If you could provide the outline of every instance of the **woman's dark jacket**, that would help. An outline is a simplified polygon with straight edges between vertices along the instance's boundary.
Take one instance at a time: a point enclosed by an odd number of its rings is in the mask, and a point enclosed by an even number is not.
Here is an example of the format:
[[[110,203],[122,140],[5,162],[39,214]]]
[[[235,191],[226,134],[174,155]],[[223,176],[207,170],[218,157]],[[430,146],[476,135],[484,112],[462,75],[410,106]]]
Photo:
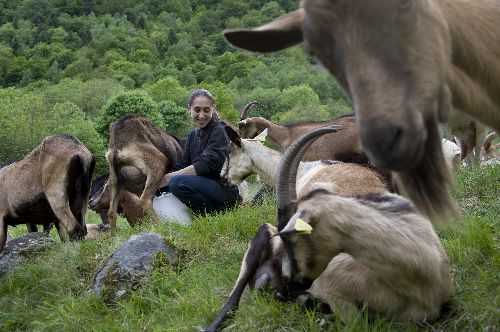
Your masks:
[[[192,165],[194,166],[197,175],[216,180],[220,180],[220,173],[223,165],[228,155],[229,140],[225,132],[224,125],[214,118],[203,129],[195,128],[188,136],[183,157],[180,162],[173,166],[173,172]]]

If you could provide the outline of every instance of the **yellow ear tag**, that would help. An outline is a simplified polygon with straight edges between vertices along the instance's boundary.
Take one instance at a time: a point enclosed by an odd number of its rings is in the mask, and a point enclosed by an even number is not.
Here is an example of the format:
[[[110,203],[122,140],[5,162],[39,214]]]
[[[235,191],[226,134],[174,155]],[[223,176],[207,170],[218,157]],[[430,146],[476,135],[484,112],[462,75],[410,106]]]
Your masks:
[[[297,234],[311,234],[311,233],[313,229],[310,225],[300,218],[297,218],[295,224],[295,230]]]
[[[257,136],[256,135],[255,139],[260,141],[260,142],[264,143],[268,133],[268,128],[267,128]]]

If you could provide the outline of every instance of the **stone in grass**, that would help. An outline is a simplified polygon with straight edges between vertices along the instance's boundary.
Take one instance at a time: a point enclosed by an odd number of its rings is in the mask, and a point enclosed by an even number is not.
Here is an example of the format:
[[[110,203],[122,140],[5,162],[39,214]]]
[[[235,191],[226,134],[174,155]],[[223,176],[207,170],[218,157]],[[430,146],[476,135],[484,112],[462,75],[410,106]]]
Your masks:
[[[56,241],[52,238],[42,233],[34,232],[13,239],[9,239],[0,255],[0,277],[8,273],[17,269],[21,266],[23,258],[28,258],[33,254],[37,253],[44,250],[53,243]]]
[[[164,264],[176,265],[178,260],[176,252],[173,249],[162,236],[156,233],[141,233],[131,237],[120,246],[104,263],[98,272],[95,279],[95,283],[92,291],[102,296],[106,303],[113,303],[118,301],[128,291],[138,289],[143,284],[146,279],[150,278],[154,262],[160,261]]]

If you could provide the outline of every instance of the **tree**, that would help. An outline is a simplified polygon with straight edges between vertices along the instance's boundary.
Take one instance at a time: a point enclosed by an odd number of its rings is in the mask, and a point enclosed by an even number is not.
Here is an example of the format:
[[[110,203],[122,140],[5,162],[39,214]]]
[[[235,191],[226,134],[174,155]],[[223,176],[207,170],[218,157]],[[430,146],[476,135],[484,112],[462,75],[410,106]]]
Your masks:
[[[60,134],[69,134],[76,137],[93,153],[96,158],[96,170],[97,174],[103,173],[109,168],[104,157],[107,146],[104,140],[96,130],[93,122],[88,119],[86,115],[78,106],[71,102],[65,102],[63,103],[56,103],[53,107],[50,116],[46,116],[47,133],[51,135]]]
[[[299,86],[293,86],[282,91],[281,108],[282,111],[272,116],[272,121],[283,124],[297,122],[297,121],[324,120],[329,119],[329,112],[320,103],[319,98],[311,88],[307,85],[301,85]]]
[[[182,107],[178,105],[172,101],[163,101],[158,104],[159,111],[162,115],[165,128],[166,132],[179,138],[185,137],[190,131],[192,126],[188,111],[186,107]]]
[[[233,99],[227,86],[221,82],[216,82],[212,84],[202,82],[201,87],[206,89],[210,91],[214,98],[216,103],[216,108],[221,117],[228,121],[235,122],[239,121],[239,113],[235,109],[233,105]]]
[[[185,107],[187,106],[187,100],[189,92],[186,88],[182,87],[176,79],[172,77],[166,77],[150,85],[146,85],[144,88],[156,102],[165,101],[171,101],[175,102],[178,106]]]
[[[112,97],[103,107],[100,111],[97,120],[97,130],[103,137],[108,137],[109,133],[109,125],[113,122],[117,120],[122,116],[129,113],[136,113],[144,116],[161,128],[164,128],[163,118],[159,111],[156,103],[144,91],[136,90],[137,91],[124,92]]]

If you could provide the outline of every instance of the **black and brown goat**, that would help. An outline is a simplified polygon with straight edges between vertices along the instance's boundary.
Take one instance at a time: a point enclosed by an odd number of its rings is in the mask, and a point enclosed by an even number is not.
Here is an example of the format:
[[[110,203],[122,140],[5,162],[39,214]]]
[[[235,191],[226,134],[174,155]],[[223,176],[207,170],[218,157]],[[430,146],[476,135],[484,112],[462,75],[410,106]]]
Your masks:
[[[301,8],[260,27],[252,29],[236,29],[224,31],[224,36],[229,43],[243,49],[260,52],[272,52],[303,42],[305,49],[314,54],[340,83],[353,105],[363,150],[372,162],[385,169],[395,171],[400,185],[420,210],[430,217],[440,216],[456,211],[448,190],[452,178],[443,157],[437,123],[446,121],[452,109],[462,111],[494,130],[500,131],[500,64],[497,57],[500,52],[500,2],[488,0],[465,1],[461,0],[427,0],[423,1],[395,0],[363,1],[301,0]]]
[[[90,196],[88,206],[91,210],[95,211],[101,218],[103,224],[108,225],[108,215],[111,199],[110,191],[108,184],[109,172],[92,181]],[[117,213],[122,215],[128,221],[130,225],[136,225],[146,216],[139,202],[139,198],[134,194],[122,189],[122,194],[118,206]]]
[[[159,218],[153,209],[152,204],[153,197],[160,184],[161,179],[182,156],[182,150],[178,140],[174,137],[169,135],[161,130],[149,120],[137,114],[127,114],[110,125],[110,133],[109,146],[106,156],[110,169],[108,184],[111,195],[108,217],[111,232],[115,233],[118,207],[120,200],[123,195],[123,189],[139,196],[139,203],[145,215],[151,217],[153,221],[159,222]]]
[[[247,285],[256,288],[269,287],[283,298],[292,298],[306,291],[311,295],[325,302],[345,320],[359,310],[359,304],[366,304],[371,311],[398,319],[407,319],[419,322],[436,318],[452,295],[453,291],[447,258],[429,220],[419,215],[409,201],[396,195],[386,193],[348,197],[330,193],[323,189],[315,190],[297,200],[295,181],[301,156],[315,137],[329,131],[326,127],[304,135],[288,149],[279,170],[280,175],[277,183],[278,229],[268,224],[262,225],[251,243],[244,257],[238,279],[228,300],[207,331],[216,331],[223,327],[225,321],[238,306],[242,293]]]
[[[362,149],[358,136],[358,132],[354,115],[348,115],[342,116],[326,121],[309,121],[285,125],[278,125],[262,117],[248,117],[250,109],[256,105],[262,105],[257,102],[251,102],[246,105],[240,116],[241,121],[238,124],[239,134],[241,138],[248,139],[253,139],[267,128],[268,131],[267,138],[278,147],[280,151],[285,151],[288,146],[305,133],[314,129],[324,127],[331,125],[339,125],[343,127],[341,131],[329,134],[322,137],[312,144],[303,157],[303,161],[326,160],[334,160],[346,162],[367,163],[368,159]]]
[[[95,158],[87,148],[74,137],[68,135],[48,136],[44,141],[22,160],[0,169],[0,253],[5,245],[7,233],[7,226],[15,226],[21,224],[41,225],[55,224],[62,242],[71,239],[80,239],[86,236],[85,214],[87,206],[92,174],[95,166]]]

